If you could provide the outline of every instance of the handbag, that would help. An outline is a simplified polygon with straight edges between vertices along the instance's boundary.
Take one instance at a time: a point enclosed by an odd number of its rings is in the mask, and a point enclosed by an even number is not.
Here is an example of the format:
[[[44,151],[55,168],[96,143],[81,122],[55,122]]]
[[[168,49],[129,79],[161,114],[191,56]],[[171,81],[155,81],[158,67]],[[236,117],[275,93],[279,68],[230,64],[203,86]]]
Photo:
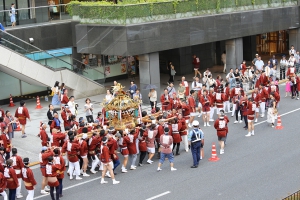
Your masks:
[[[55,5],[53,8],[53,13],[57,13],[58,11],[57,7]]]

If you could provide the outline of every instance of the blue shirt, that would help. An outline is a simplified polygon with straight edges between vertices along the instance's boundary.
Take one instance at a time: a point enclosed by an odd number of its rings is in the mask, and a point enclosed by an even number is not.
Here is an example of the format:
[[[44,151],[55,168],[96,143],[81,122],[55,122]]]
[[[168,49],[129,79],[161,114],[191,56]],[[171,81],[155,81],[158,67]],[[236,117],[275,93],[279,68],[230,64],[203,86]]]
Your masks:
[[[5,30],[4,26],[0,23],[0,28],[2,31],[6,31]]]
[[[192,136],[195,129],[195,134],[198,134],[196,133],[200,134],[200,138],[201,140],[204,139],[204,134],[202,130],[200,129],[196,129],[198,128],[194,129],[190,131],[189,130],[188,137],[188,141],[191,141]]]
[[[133,84],[134,85],[131,85],[129,89],[131,94],[134,94],[135,93],[137,89],[137,85]]]

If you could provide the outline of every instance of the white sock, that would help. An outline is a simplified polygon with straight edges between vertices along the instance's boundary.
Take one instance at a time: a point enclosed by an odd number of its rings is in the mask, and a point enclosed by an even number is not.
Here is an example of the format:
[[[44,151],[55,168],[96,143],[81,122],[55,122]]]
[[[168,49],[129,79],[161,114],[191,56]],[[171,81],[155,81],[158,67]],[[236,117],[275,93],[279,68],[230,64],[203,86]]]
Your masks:
[[[254,134],[254,130],[252,130],[252,134]]]

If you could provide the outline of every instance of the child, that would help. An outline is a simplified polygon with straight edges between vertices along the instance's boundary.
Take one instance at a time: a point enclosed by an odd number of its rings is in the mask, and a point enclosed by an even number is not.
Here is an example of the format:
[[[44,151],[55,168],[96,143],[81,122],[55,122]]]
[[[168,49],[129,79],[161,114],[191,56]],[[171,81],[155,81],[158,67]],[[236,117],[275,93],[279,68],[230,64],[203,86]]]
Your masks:
[[[289,96],[291,96],[291,89],[290,80],[287,80],[286,82],[286,86],[285,88],[286,94],[285,96],[286,98],[289,92]]]

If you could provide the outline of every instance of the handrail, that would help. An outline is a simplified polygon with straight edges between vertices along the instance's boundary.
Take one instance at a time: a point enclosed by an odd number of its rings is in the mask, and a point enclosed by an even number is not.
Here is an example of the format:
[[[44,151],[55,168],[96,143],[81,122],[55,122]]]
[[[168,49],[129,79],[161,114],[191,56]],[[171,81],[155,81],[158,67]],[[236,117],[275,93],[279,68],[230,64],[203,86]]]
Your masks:
[[[38,50],[51,56],[67,64],[72,66],[73,68],[73,64],[67,62],[63,60],[58,57],[52,55],[48,53],[48,52],[38,48],[38,47],[35,46],[30,44],[30,43],[27,42],[19,38],[14,36],[11,34],[1,30],[1,32],[10,36],[10,37],[14,37],[13,38],[18,40],[25,44],[30,46]],[[15,46],[17,46],[16,44]],[[31,51],[30,53],[32,53]]]
[[[59,71],[66,70],[71,72],[72,73],[76,74],[83,78],[96,84],[100,86],[104,87],[104,86],[96,81],[93,80],[86,77],[75,72],[74,71],[67,68],[62,67],[58,68],[54,68],[46,66],[47,65],[42,65],[43,64],[36,62],[38,61],[32,60],[30,61],[32,61],[39,64],[47,68],[52,71],[56,71],[54,72]],[[11,49],[8,48],[8,47],[1,45],[0,47],[11,50]],[[25,56],[23,55],[18,52],[14,52],[17,54],[21,56]],[[28,59],[30,58],[25,57]]]
[[[74,60],[79,63],[87,67],[84,68],[87,69],[94,69],[95,71],[95,68],[90,66],[91,65],[87,65],[85,64],[81,61],[72,57],[72,60]],[[51,55],[56,54],[60,54],[69,55],[63,52],[59,51],[58,52],[48,53]],[[99,71],[100,73],[104,75],[104,73]],[[89,73],[87,72],[83,71],[86,73]]]
[[[18,40],[34,48],[40,50],[38,51],[42,51],[44,50],[40,49],[37,47],[19,38],[11,34],[6,31],[3,31],[0,29],[1,32],[5,34],[11,36],[9,37],[13,37],[13,38]]]
[[[69,4],[55,4],[57,5],[53,5],[43,6],[35,7],[21,8],[15,9],[16,11],[21,10],[35,9],[38,8],[47,8],[55,6],[65,6]],[[1,10],[0,12],[8,12],[11,10]]]
[[[16,43],[10,42],[10,41],[3,38],[0,39],[15,46],[26,51],[27,51],[27,50],[20,46],[15,44]]]

